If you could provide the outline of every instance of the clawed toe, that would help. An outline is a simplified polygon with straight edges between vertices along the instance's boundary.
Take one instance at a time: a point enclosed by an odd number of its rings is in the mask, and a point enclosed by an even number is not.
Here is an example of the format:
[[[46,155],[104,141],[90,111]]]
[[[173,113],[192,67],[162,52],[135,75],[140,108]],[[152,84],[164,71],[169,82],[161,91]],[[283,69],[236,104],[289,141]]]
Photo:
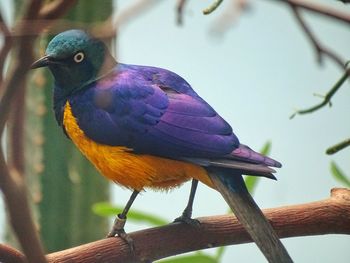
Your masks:
[[[196,219],[192,219],[191,217],[183,216],[183,215],[179,217],[174,220],[174,222],[179,222],[183,223],[196,227],[200,227],[200,221]]]
[[[128,245],[132,253],[133,251],[134,253],[134,243],[132,238],[125,232],[124,227],[126,220],[126,218],[121,218],[120,215],[118,215],[115,220],[112,228],[110,232],[107,234],[107,238],[112,237],[118,236],[125,241]]]
[[[133,253],[135,251],[134,242],[132,238],[123,230],[125,229],[122,229],[118,231],[119,232],[115,234],[122,239],[127,243],[129,247],[131,252]]]

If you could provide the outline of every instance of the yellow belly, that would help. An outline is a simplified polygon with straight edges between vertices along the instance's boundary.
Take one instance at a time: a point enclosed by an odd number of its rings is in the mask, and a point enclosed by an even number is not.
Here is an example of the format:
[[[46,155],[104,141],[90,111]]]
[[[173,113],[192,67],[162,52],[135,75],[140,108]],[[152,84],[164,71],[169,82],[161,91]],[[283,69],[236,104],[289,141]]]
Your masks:
[[[67,102],[65,106],[63,122],[66,131],[68,135],[84,155],[91,161],[101,174],[113,181],[123,186],[137,190],[141,190],[146,187],[161,189],[167,189],[178,186],[189,179],[194,178],[212,187],[212,184],[204,168],[200,166],[185,162],[143,154],[134,154],[128,147],[112,146],[97,143],[87,137],[79,127],[75,118],[72,113],[70,104]]]

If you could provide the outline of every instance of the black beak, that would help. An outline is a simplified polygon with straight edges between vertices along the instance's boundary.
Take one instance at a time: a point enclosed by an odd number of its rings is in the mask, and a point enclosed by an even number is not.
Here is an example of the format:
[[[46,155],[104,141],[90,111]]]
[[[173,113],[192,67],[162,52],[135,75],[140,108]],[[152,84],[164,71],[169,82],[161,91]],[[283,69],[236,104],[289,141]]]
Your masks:
[[[48,55],[45,56],[37,60],[32,64],[30,68],[33,69],[34,69],[47,66],[49,65],[51,61],[50,60],[50,56]]]

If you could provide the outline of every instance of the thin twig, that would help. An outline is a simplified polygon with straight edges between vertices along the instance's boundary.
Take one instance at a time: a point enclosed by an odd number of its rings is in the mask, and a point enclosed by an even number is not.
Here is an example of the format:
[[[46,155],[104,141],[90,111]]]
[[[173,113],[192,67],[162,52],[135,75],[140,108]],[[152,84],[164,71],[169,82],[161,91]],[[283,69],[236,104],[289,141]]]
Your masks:
[[[179,25],[183,25],[183,19],[184,7],[187,1],[185,0],[178,0],[176,8],[176,10],[177,24]]]
[[[347,12],[342,11],[338,9],[333,8],[326,5],[321,4],[317,1],[299,0],[274,0],[277,2],[284,3],[298,7],[312,12],[317,14],[321,14],[323,15],[347,24],[350,24],[350,14]]]
[[[330,147],[326,150],[326,154],[330,155],[334,154],[343,149],[349,146],[350,146],[350,138],[349,138],[345,140],[340,142],[335,145]]]
[[[337,55],[332,51],[329,49],[324,47],[319,41],[316,37],[303,19],[299,11],[298,7],[292,4],[291,3],[291,8],[297,20],[297,21],[302,28],[306,35],[309,39],[314,47],[317,55],[317,59],[320,64],[322,64],[323,60],[323,56],[327,56],[331,59],[339,66],[344,69],[345,67],[345,61],[344,61]]]
[[[327,105],[330,105],[331,107],[331,99],[350,75],[350,69],[347,69],[349,70],[345,71],[341,78],[337,81],[334,85],[327,93],[324,97],[323,101],[320,103],[312,107],[302,110],[298,110],[290,116],[290,119],[294,118],[298,113],[299,115],[311,113]]]
[[[210,14],[211,13],[217,9],[219,5],[224,1],[222,0],[215,0],[211,5],[203,10],[203,14],[206,15]]]
[[[240,17],[244,11],[248,10],[250,6],[250,4],[248,0],[231,0],[230,2],[230,6],[224,9],[223,11],[216,20],[210,30],[213,34],[220,35],[224,34]]]

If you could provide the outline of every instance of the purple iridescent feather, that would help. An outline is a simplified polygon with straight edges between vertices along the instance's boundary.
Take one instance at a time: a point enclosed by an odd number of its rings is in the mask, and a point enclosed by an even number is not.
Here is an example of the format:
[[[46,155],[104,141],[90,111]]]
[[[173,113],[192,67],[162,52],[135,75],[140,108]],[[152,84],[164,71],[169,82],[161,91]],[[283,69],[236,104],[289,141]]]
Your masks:
[[[69,98],[73,113],[77,118],[80,127],[88,137],[99,143],[116,146],[127,146],[137,153],[144,153],[193,162],[200,165],[233,168],[248,173],[271,177],[272,169],[266,166],[281,167],[279,162],[255,152],[245,145],[240,144],[230,125],[216,113],[214,109],[195,93],[189,84],[182,78],[176,74],[167,70],[153,67],[118,64],[115,69],[102,79],[92,83],[87,87],[73,94]],[[55,90],[56,94],[59,98],[59,89],[58,86]]]

